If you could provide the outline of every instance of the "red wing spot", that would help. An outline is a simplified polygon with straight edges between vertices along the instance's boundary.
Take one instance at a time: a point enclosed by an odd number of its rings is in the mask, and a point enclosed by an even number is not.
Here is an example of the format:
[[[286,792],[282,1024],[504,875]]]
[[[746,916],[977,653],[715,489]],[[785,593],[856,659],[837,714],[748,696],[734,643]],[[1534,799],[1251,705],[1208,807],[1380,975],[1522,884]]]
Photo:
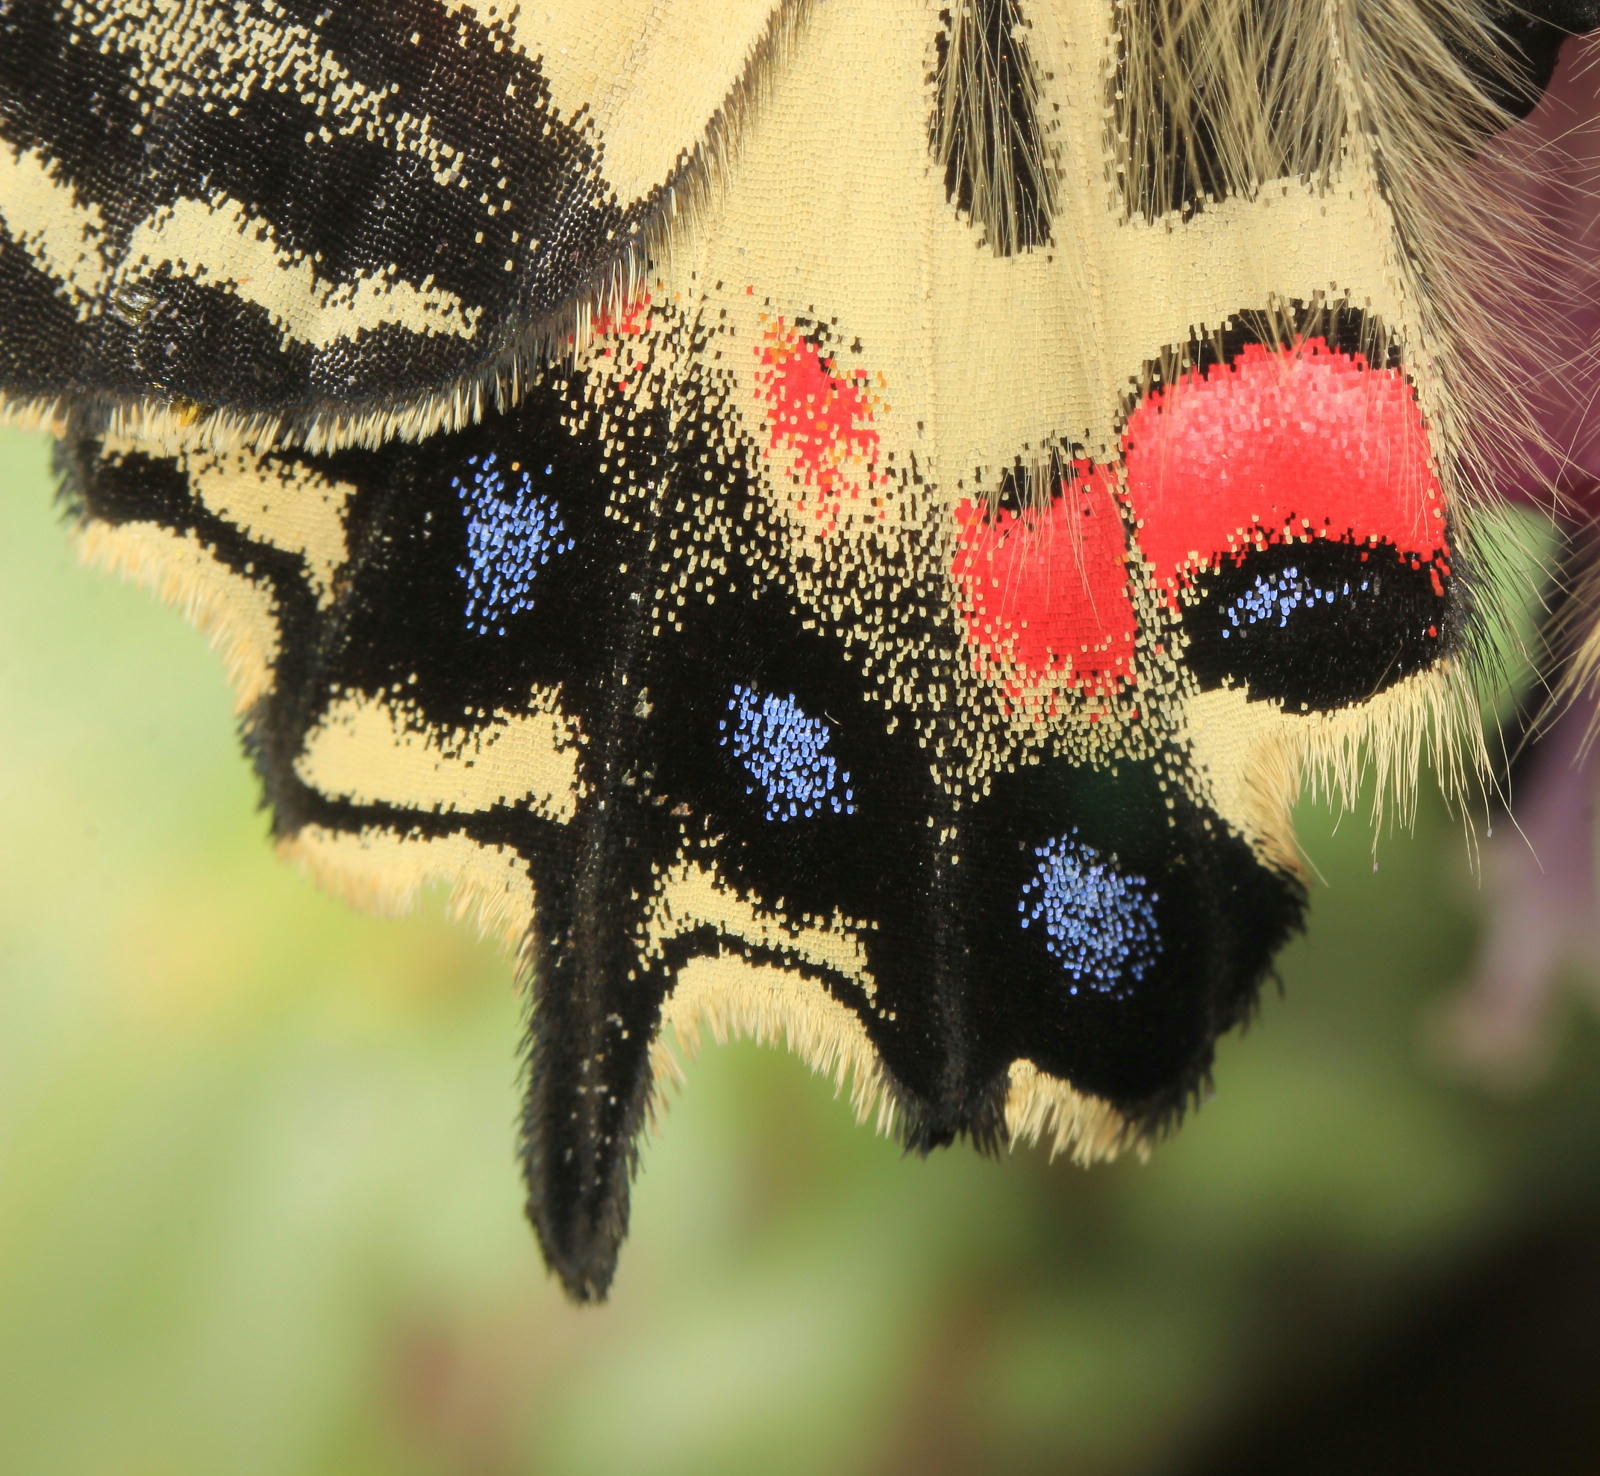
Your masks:
[[[865,496],[888,479],[878,469],[879,433],[871,426],[880,402],[870,388],[868,373],[860,368],[841,375],[833,359],[780,318],[768,324],[756,353],[760,366],[754,379],[766,407],[771,451],[786,450],[792,453],[794,474],[804,490],[797,506],[814,514],[824,534],[835,530],[844,503]]]
[[[957,507],[957,550],[951,569],[965,596],[967,632],[981,671],[1018,672],[1036,680],[1064,672],[1081,691],[1108,696],[1131,682],[1137,620],[1128,586],[1126,541],[1114,471],[1081,461],[1048,506],[1016,513],[967,500]]]
[[[616,315],[602,311],[594,314],[591,321],[591,340],[597,360],[606,361],[606,373],[614,377],[600,381],[596,393],[601,396],[612,392],[626,400],[631,395],[648,369],[648,360],[637,356],[641,350],[637,343],[622,350],[624,340],[642,338],[653,330],[653,320],[649,313],[651,296],[645,293],[625,303]]]
[[[615,316],[606,312],[595,313],[592,320],[592,335],[597,338],[616,335],[635,337],[648,333],[653,325],[648,313],[651,302],[650,293],[644,293],[624,304],[619,314]]]
[[[1416,567],[1448,558],[1443,499],[1433,467],[1425,424],[1411,388],[1398,370],[1374,370],[1363,357],[1332,349],[1319,338],[1284,349],[1249,345],[1229,364],[1190,374],[1149,396],[1131,413],[1123,439],[1128,497],[1139,523],[1138,542],[1171,606],[1176,607],[1178,590],[1203,569],[1271,544],[1320,538],[1357,544],[1388,542]]]

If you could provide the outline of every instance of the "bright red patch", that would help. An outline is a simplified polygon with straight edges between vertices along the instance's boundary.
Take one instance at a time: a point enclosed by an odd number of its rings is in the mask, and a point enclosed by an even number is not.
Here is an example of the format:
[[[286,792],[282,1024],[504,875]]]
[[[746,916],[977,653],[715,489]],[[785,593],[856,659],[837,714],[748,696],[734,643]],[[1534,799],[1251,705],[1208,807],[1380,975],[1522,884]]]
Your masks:
[[[878,404],[867,371],[858,369],[841,374],[833,360],[781,318],[770,324],[755,350],[760,364],[755,380],[767,407],[770,442],[767,456],[778,449],[792,452],[794,473],[806,491],[796,505],[811,512],[822,525],[820,532],[832,533],[845,502],[867,496],[887,479],[878,469],[879,436],[872,424]]]
[[[1136,520],[1136,543],[1169,607],[1177,610],[1179,592],[1200,571],[1276,543],[1322,539],[1362,545],[1390,544],[1413,567],[1431,566],[1436,590],[1449,573],[1444,506],[1420,409],[1404,376],[1312,339],[1287,349],[1248,345],[1229,364],[1190,374],[1147,397],[1128,417],[1120,467],[1080,462],[1049,507],[1017,514],[968,501],[957,506],[957,550],[951,570],[964,596],[967,632],[979,670],[1016,689],[1015,673],[1038,679],[1062,672],[1084,693],[1107,695],[1132,682],[1136,626],[1119,505],[1124,497]]]
[[[1171,607],[1176,608],[1178,590],[1202,569],[1271,544],[1317,538],[1360,544],[1387,541],[1409,561],[1437,561],[1438,573],[1448,574],[1443,497],[1433,469],[1425,424],[1411,388],[1398,370],[1375,370],[1361,357],[1332,349],[1321,339],[1310,339],[1288,350],[1249,345],[1229,364],[1190,374],[1146,398],[1130,415],[1123,439],[1126,490],[1139,525],[1137,541]]]
[[[1137,620],[1128,588],[1126,542],[1114,470],[1079,461],[1048,506],[1015,513],[968,500],[957,506],[957,550],[951,569],[963,592],[969,641],[978,655],[980,671],[990,666],[1038,679],[1063,672],[1084,692],[1108,695],[1131,682]]]

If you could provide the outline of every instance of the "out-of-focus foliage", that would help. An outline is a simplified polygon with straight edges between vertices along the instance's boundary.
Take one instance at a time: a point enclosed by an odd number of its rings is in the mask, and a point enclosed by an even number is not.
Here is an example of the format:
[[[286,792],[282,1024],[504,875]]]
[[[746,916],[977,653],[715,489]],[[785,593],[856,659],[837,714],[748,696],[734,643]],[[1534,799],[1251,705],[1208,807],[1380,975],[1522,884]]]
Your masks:
[[[785,1055],[744,1046],[707,1050],[657,1129],[612,1304],[574,1310],[546,1279],[522,1219],[512,1156],[520,1011],[506,962],[433,909],[399,922],[352,915],[274,861],[236,743],[220,666],[203,641],[143,591],[77,569],[51,506],[43,443],[0,437],[0,1471],[57,1476],[299,1476],[938,1471],[1179,1472],[1357,1375],[1520,1227],[1581,1224],[1600,1198],[1600,1034],[1574,1011],[1554,1075],[1530,1097],[1493,1101],[1429,1068],[1424,1023],[1470,963],[1476,897],[1461,820],[1424,795],[1415,831],[1373,842],[1363,818],[1304,814],[1305,847],[1327,882],[1255,1028],[1222,1044],[1216,1098],[1153,1156],[1085,1174],[1029,1150],[994,1164],[962,1150],[919,1162],[853,1124],[847,1105]],[[1594,1378],[1569,1358],[1549,1378]]]

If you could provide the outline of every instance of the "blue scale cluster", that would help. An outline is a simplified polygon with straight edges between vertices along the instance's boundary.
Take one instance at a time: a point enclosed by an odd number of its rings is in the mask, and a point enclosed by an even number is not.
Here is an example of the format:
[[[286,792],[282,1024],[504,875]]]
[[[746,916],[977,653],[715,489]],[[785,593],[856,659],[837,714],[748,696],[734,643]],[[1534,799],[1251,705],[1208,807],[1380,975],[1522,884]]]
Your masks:
[[[1227,640],[1234,632],[1247,633],[1247,627],[1274,622],[1279,629],[1285,628],[1290,615],[1321,603],[1331,604],[1352,594],[1353,586],[1346,580],[1338,589],[1317,585],[1304,578],[1297,566],[1290,566],[1272,575],[1258,577],[1251,589],[1231,603],[1224,611],[1233,630],[1221,629],[1221,637]],[[1353,591],[1364,592],[1370,589],[1370,581],[1362,580]]]
[[[1094,848],[1078,840],[1076,830],[1034,848],[1039,861],[1032,878],[1024,884],[1018,906],[1023,929],[1041,924],[1046,947],[1069,977],[1068,994],[1077,995],[1082,988],[1113,999],[1126,999],[1154,965],[1161,954],[1161,940],[1155,905],[1160,900],[1144,877],[1122,872]]]
[[[765,818],[774,821],[808,819],[827,812],[848,815],[856,812],[849,773],[840,769],[835,757],[827,751],[830,737],[828,724],[803,712],[794,696],[762,694],[745,685],[734,685],[728,705],[729,717],[719,721],[722,745],[729,748],[756,783],[746,793],[755,794],[758,788],[766,800]]]
[[[527,472],[516,470],[514,486],[498,467],[495,452],[467,459],[465,475],[451,479],[467,517],[467,564],[456,567],[468,590],[465,611],[468,626],[477,634],[506,635],[505,621],[532,608],[531,588],[539,571],[550,559],[574,548],[553,498],[536,490]],[[553,465],[542,469],[545,476],[553,474]]]

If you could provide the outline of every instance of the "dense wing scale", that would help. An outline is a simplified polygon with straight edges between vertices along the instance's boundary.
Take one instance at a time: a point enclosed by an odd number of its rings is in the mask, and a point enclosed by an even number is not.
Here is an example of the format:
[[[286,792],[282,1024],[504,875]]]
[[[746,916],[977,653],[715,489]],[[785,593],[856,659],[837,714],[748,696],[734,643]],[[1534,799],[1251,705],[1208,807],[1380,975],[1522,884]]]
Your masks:
[[[606,28],[571,13],[425,0],[395,5],[258,0],[222,8],[108,0],[33,0],[0,10],[0,405],[47,410],[70,403],[163,415],[162,406],[221,408],[229,420],[332,439],[462,420],[586,296],[603,295],[638,264],[650,225],[695,188],[698,158],[771,26],[763,6],[743,5],[609,6]],[[608,99],[601,89],[608,65],[626,65],[631,88]],[[717,39],[690,72],[684,50],[706,27]],[[658,28],[643,53],[626,42],[649,18]]]
[[[282,851],[357,901],[396,906],[438,881],[518,951],[532,1006],[521,1149],[533,1225],[572,1295],[604,1296],[627,1225],[629,1185],[673,1033],[782,1039],[918,1148],[1040,1137],[1085,1162],[1154,1137],[1204,1089],[1218,1036],[1246,1017],[1306,902],[1289,810],[1307,769],[1348,782],[1367,739],[1409,780],[1424,735],[1456,731],[1482,615],[1459,596],[1472,536],[1455,465],[1465,415],[1434,238],[1415,232],[1422,189],[1395,161],[1466,153],[1495,119],[1484,88],[1514,75],[1480,9],[1436,15],[1422,0],[1244,7],[843,0],[785,6],[628,0],[606,7],[476,3],[163,5],[154,0],[0,0],[0,389],[13,413],[49,412],[86,551],[153,584],[213,627],[233,667],[243,731]],[[1542,32],[1513,36],[1537,64]]]

